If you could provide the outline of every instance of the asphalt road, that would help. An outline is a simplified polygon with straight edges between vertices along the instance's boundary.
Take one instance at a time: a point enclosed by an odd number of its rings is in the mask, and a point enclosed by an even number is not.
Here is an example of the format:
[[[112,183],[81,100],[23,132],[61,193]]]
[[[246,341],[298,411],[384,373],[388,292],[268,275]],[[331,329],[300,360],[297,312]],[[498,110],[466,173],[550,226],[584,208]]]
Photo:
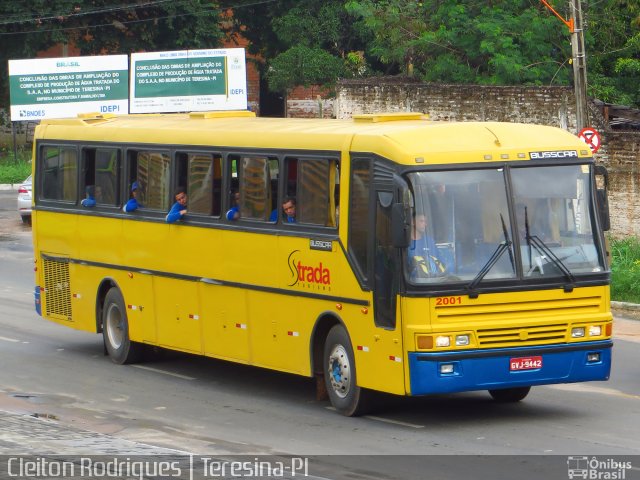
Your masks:
[[[0,192],[0,411],[21,412],[50,419],[57,425],[109,437],[116,441],[206,455],[312,455],[316,478],[357,479],[400,478],[566,478],[568,456],[580,455],[607,459],[622,455],[635,459],[635,466],[626,471],[626,479],[640,477],[640,448],[640,379],[637,366],[640,362],[640,322],[618,318],[611,381],[534,388],[525,401],[510,406],[494,403],[486,392],[419,398],[382,397],[381,407],[372,415],[360,418],[344,418],[332,410],[327,402],[316,400],[311,379],[194,356],[161,352],[138,365],[116,366],[103,354],[102,337],[48,323],[34,313],[32,258],[29,226],[23,226],[15,209],[15,192]],[[87,448],[87,453],[104,453],[96,446],[58,443],[61,453]],[[2,446],[3,424],[0,415],[0,455]]]

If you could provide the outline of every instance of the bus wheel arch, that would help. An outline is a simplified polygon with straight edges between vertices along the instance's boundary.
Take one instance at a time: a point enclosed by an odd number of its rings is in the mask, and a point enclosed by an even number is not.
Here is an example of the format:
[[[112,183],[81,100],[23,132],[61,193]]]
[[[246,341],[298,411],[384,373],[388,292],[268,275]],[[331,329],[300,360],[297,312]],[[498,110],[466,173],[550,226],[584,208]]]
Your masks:
[[[105,299],[108,292],[111,288],[119,288],[117,284],[113,279],[109,278],[104,278],[98,288],[96,298],[96,313],[95,317],[96,321],[96,333],[103,333],[103,318],[102,318]]]
[[[105,295],[101,314],[102,322],[102,328],[105,350],[113,362],[117,364],[123,364],[134,363],[140,359],[142,352],[142,345],[130,340],[129,331],[129,324],[126,306],[123,295],[117,286],[111,286]]]
[[[341,319],[332,312],[325,312],[317,319],[312,332],[310,342],[310,352],[311,370],[316,382],[316,400],[329,400],[325,384],[324,376],[325,372],[323,358],[325,341],[330,330],[335,325],[343,323]]]
[[[365,413],[369,406],[369,392],[357,385],[357,376],[353,346],[346,327],[341,320],[335,317],[329,317],[318,323],[314,329],[313,346],[314,372],[318,380],[322,380],[326,394],[331,403],[338,412],[346,416],[358,416]]]

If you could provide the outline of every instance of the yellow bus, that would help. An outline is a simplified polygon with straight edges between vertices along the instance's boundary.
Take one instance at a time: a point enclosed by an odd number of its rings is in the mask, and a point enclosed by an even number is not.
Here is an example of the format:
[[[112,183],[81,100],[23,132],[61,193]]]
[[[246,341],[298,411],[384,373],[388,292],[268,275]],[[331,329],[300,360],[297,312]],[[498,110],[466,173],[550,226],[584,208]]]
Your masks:
[[[603,231],[607,229],[606,170],[595,165],[591,150],[574,135],[553,127],[490,122],[459,123],[433,122],[415,113],[358,115],[348,120],[257,118],[250,112],[202,112],[198,113],[118,116],[87,114],[74,119],[43,120],[35,132],[33,233],[36,271],[36,308],[45,319],[80,330],[103,334],[107,353],[118,365],[139,360],[143,347],[155,346],[317,378],[320,390],[340,413],[351,416],[366,412],[373,391],[412,396],[486,389],[499,402],[523,400],[532,386],[609,379],[612,343],[608,264]],[[164,221],[178,187],[188,195],[187,214],[175,224]],[[88,187],[99,187],[93,207],[81,204]],[[122,208],[132,195],[132,185],[140,208],[126,212]],[[293,198],[296,216],[281,206]]]

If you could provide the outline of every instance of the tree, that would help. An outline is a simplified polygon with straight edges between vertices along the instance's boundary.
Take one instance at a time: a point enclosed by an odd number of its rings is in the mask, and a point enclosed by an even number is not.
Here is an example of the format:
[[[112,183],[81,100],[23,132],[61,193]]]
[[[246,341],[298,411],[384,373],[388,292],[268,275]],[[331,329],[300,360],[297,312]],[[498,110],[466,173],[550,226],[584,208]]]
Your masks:
[[[558,34],[557,19],[542,14],[540,6],[534,2],[526,1],[460,2],[456,0],[351,0],[346,3],[347,10],[360,18],[372,30],[374,39],[369,52],[387,64],[396,65],[398,71],[403,71],[410,75],[414,72],[421,79],[432,82],[498,84],[537,84],[566,83],[572,73],[566,62],[570,55],[570,43]]]
[[[278,55],[269,62],[269,67],[266,73],[266,77],[269,87],[272,91],[285,93],[296,86],[322,85],[333,84],[344,72],[344,61],[319,48],[312,48],[302,45],[297,45]]]
[[[640,107],[640,84],[638,80],[640,73],[640,4],[633,1],[616,0],[607,2],[597,2],[592,8],[586,9],[585,22],[589,41],[587,51],[589,95],[607,102]]]
[[[269,88],[274,91],[283,92],[297,85],[305,85],[334,83],[340,75],[361,75],[369,71],[363,52],[367,41],[367,32],[358,28],[362,25],[354,25],[353,20],[344,7],[344,0],[282,0],[274,2],[234,7],[235,31],[249,40],[249,52],[261,56],[264,60],[262,71],[268,81]]]
[[[218,2],[206,0],[178,0],[171,2],[146,2],[118,5],[109,0],[93,0],[87,3],[69,0],[32,0],[28,2],[2,2],[2,19],[0,23],[0,40],[3,44],[0,61],[4,105],[8,105],[7,59],[33,58],[38,52],[60,43],[72,44],[79,48],[82,55],[109,54],[199,48],[214,48],[220,46],[223,35],[220,24],[220,13]]]

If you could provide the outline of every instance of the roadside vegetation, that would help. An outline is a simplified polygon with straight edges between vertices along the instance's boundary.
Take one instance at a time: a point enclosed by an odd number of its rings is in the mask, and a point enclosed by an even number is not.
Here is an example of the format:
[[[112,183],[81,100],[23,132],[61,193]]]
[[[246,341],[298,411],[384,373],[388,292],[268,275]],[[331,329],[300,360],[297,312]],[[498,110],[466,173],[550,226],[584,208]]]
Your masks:
[[[611,240],[610,245],[612,260],[611,271],[611,300],[618,301],[636,303],[640,303],[640,238],[636,237],[628,237],[623,239]]]
[[[22,183],[31,173],[31,151],[27,149],[19,149],[16,157],[13,151],[2,148],[0,151],[0,184],[15,184]]]

